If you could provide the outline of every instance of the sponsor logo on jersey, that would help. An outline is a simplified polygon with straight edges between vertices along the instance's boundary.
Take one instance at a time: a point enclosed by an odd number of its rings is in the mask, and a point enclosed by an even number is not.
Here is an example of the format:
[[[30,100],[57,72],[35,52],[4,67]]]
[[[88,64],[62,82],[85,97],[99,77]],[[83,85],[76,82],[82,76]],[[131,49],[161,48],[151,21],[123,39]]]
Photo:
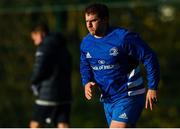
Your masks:
[[[102,70],[115,69],[119,68],[119,64],[113,64],[111,65],[105,65],[95,66],[91,66],[93,70]]]
[[[119,118],[126,119],[128,119],[127,115],[125,114],[127,113],[122,113],[124,114],[119,115]]]
[[[105,60],[98,60],[98,63],[101,64],[105,64]]]
[[[89,52],[87,52],[86,57],[87,58],[92,58]]]
[[[109,55],[113,56],[117,56],[118,54],[118,48],[114,47],[109,50]]]

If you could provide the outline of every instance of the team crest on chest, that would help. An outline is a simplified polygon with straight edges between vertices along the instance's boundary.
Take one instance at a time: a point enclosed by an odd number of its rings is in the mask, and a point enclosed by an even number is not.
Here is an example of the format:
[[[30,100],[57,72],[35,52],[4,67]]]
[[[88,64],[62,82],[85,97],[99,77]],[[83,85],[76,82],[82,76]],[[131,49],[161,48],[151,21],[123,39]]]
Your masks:
[[[109,50],[109,55],[113,56],[117,56],[118,54],[118,48],[114,47]]]

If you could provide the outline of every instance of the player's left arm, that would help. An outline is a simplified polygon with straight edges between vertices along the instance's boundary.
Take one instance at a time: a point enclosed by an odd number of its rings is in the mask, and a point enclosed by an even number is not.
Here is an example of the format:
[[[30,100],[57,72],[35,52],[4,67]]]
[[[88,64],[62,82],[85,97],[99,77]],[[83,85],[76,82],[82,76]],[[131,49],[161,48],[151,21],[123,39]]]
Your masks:
[[[146,75],[148,83],[148,89],[146,99],[146,106],[145,106],[147,109],[149,105],[151,110],[153,109],[153,105],[157,100],[157,93],[158,85],[160,78],[160,69],[159,62],[155,53],[140,37],[138,34],[134,33],[129,33],[125,38],[124,48],[128,54],[129,55],[138,60],[144,65],[146,71]]]

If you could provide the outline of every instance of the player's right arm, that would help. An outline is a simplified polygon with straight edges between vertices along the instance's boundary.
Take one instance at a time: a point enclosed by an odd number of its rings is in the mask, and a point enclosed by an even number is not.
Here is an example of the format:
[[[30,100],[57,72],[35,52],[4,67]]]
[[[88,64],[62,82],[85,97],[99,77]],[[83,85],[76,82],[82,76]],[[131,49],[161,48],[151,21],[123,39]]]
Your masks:
[[[81,78],[82,84],[84,87],[85,92],[85,96],[88,100],[91,99],[92,95],[91,87],[96,84],[93,82],[92,83],[93,77],[92,70],[89,62],[87,58],[86,59],[86,55],[87,53],[83,51],[82,45],[81,44],[81,49],[80,64],[80,68]]]

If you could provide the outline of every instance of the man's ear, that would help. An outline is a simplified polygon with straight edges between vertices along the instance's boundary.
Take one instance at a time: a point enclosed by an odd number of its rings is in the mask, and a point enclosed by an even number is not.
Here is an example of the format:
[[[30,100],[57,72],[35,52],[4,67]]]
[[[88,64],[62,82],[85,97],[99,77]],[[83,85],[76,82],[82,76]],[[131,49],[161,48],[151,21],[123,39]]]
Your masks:
[[[103,22],[107,22],[108,24],[109,20],[109,17],[106,17],[102,19]]]

